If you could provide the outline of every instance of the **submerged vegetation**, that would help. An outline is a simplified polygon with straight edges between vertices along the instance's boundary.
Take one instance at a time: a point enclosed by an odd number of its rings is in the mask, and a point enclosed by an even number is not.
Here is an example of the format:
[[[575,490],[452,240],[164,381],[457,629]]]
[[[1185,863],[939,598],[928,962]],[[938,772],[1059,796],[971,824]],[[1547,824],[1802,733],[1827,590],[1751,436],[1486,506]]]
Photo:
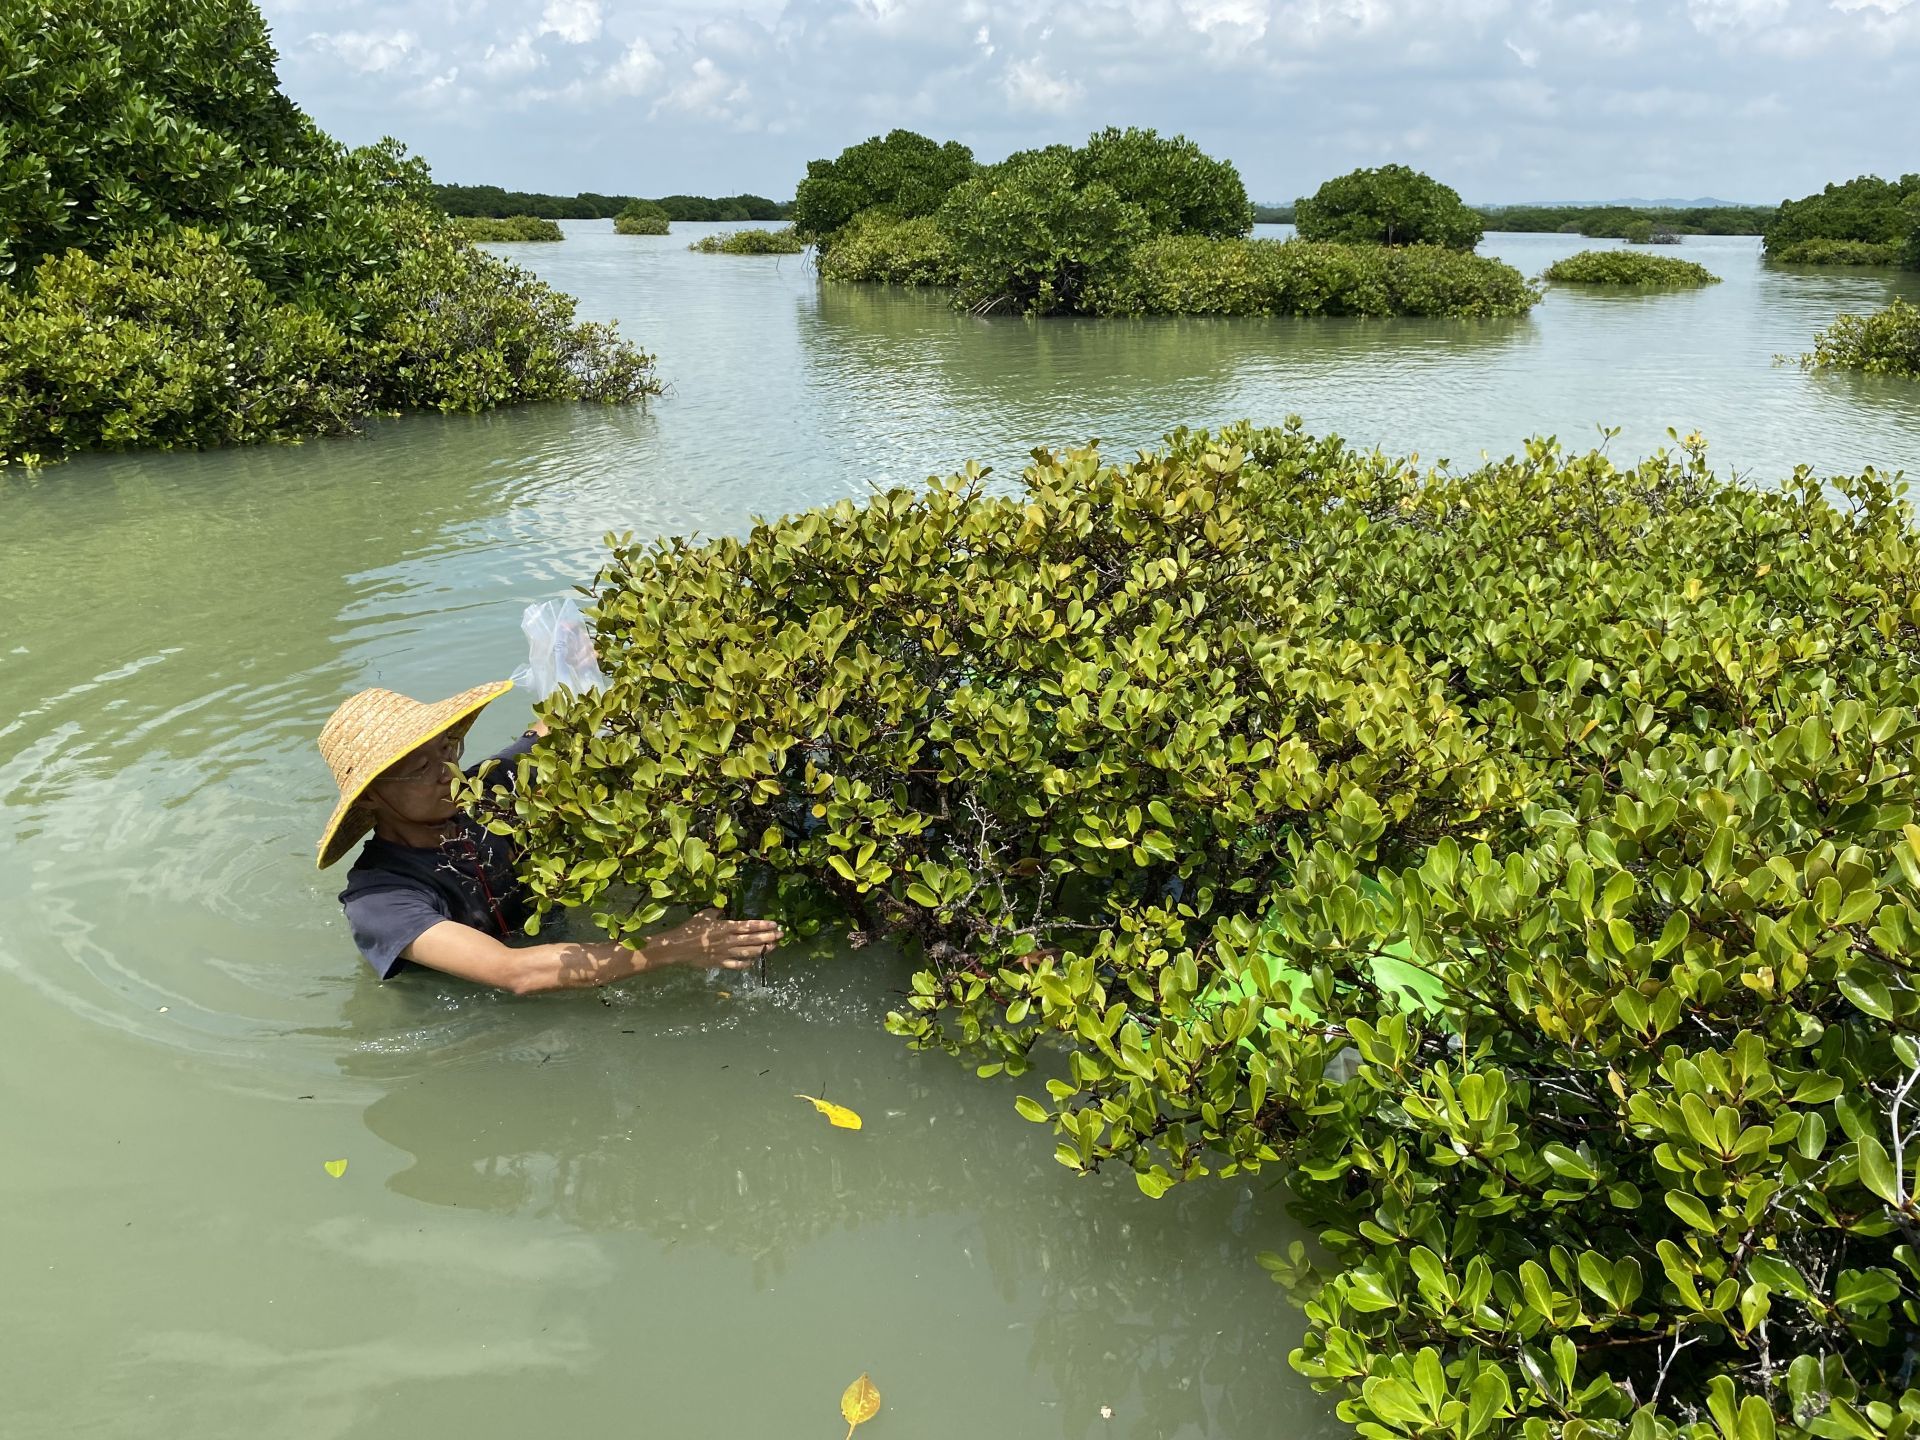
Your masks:
[[[558,242],[565,238],[560,226],[552,220],[526,215],[518,215],[499,219],[476,217],[455,218],[451,223],[454,233],[469,241],[477,243],[537,242]]]
[[[1906,378],[1920,378],[1920,306],[1897,298],[1886,309],[1867,315],[1842,314],[1830,327],[1815,337],[1815,351],[1800,358],[1805,368],[1840,368]]]
[[[745,255],[777,255],[798,254],[805,250],[806,245],[792,225],[775,230],[747,229],[705,236],[687,246],[690,250],[710,254]]]
[[[1882,257],[1890,247],[1906,267],[1920,268],[1920,172],[1889,181],[1867,175],[1839,184],[1830,184],[1817,194],[1783,203],[1764,237],[1767,255],[1785,260],[1792,251],[1803,259],[1812,252],[1826,255],[1825,263],[1883,263],[1879,258],[1856,258],[1869,254]],[[1814,241],[1844,241],[1877,248],[1870,252],[1856,250],[1811,252],[1803,247]]]
[[[251,0],[57,0],[7,11],[0,23],[0,51],[14,62],[6,103],[6,179],[0,195],[0,463],[47,461],[96,446],[205,445],[341,431],[375,410],[471,410],[532,399],[628,400],[657,391],[649,360],[604,326],[576,324],[572,300],[462,240],[430,203],[427,169],[392,143],[350,151],[325,135],[280,92],[264,22]]]
[[[1524,455],[1461,473],[1353,450],[1288,428],[1175,435],[1136,460],[1039,451],[1017,494],[987,490],[983,471],[792,516],[708,543],[619,541],[596,582],[595,627],[609,688],[545,704],[551,724],[491,822],[524,850],[539,912],[583,907],[610,936],[630,939],[672,905],[729,901],[754,883],[792,929],[843,926],[914,946],[923,963],[890,1027],[1025,1081],[1019,1111],[1055,1132],[1061,1164],[1129,1172],[1144,1192],[1277,1166],[1320,1247],[1269,1262],[1307,1307],[1308,1334],[1292,1361],[1369,1438],[1586,1435],[1592,1440],[1893,1440],[1916,1403],[1904,1362],[1916,1299],[1920,923],[1916,530],[1893,485],[1877,474],[1751,488],[1713,475],[1697,440],[1629,467],[1535,442]]]
[[[1587,250],[1555,261],[1542,273],[1545,281],[1566,284],[1677,288],[1704,286],[1721,282],[1720,277],[1700,264],[1671,257],[1651,255],[1623,250]]]

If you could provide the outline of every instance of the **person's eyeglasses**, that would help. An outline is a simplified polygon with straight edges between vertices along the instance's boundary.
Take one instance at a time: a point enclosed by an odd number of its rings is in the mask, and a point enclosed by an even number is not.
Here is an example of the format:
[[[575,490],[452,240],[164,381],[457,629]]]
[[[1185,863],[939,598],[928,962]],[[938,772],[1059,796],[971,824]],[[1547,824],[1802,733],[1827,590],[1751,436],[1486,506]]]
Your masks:
[[[464,742],[462,738],[443,737],[415,758],[403,761],[378,777],[379,783],[416,784],[431,782],[450,782],[449,768],[457,765],[463,754]]]

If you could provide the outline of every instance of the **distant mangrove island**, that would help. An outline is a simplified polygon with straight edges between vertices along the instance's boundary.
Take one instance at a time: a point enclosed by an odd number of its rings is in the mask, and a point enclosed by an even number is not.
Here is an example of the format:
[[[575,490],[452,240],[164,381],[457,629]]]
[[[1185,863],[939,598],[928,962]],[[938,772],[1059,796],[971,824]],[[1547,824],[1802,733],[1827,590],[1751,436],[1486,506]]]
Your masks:
[[[967,146],[898,128],[809,163],[792,197],[546,193],[439,183],[395,142],[350,150],[325,134],[280,92],[265,22],[249,0],[198,7],[128,0],[121,24],[103,29],[69,8],[24,35],[6,162],[17,183],[0,188],[0,465],[45,463],[85,449],[216,445],[349,431],[370,414],[475,410],[535,400],[633,401],[660,391],[650,358],[606,326],[577,322],[572,299],[473,244],[565,239],[560,220],[611,219],[623,234],[662,235],[676,222],[765,225],[696,240],[694,248],[726,255],[793,254],[810,247],[822,281],[935,287],[975,315],[1481,317],[1524,316],[1544,292],[1510,264],[1475,252],[1488,228],[1565,231],[1649,243],[1698,234],[1758,234],[1772,263],[1920,267],[1920,174],[1852,179],[1776,207],[1468,206],[1449,184],[1403,164],[1384,164],[1334,177],[1289,207],[1253,205],[1237,168],[1182,136],[1118,127],[981,163]],[[1897,377],[1920,373],[1920,311],[1897,301],[1881,312],[1837,317],[1807,362]],[[1711,283],[1705,268],[1612,249],[1558,262],[1547,281],[1628,285]],[[1298,230],[1287,240],[1253,236],[1254,225],[1284,219]],[[87,127],[74,125],[69,98],[87,96]],[[91,135],[135,137],[103,147]]]

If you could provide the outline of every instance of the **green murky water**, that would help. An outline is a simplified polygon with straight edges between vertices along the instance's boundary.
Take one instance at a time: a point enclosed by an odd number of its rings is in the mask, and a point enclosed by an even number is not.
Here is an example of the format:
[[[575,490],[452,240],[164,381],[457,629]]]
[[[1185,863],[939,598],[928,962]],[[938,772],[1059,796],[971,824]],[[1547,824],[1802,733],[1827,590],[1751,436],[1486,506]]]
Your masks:
[[[974,322],[920,296],[819,289],[802,261],[708,257],[592,224],[515,255],[656,350],[671,393],[645,411],[557,410],[384,424],[364,440],[215,454],[94,459],[0,485],[0,1086],[0,1434],[192,1439],[483,1435],[835,1436],[839,1389],[865,1369],[887,1397],[872,1437],[1266,1437],[1324,1430],[1327,1410],[1285,1366],[1300,1324],[1251,1257],[1292,1237],[1267,1188],[1223,1182],[1148,1202],[1125,1180],[1074,1179],[1011,1108],[1011,1091],[941,1057],[910,1056],[878,1026],[908,967],[880,951],[790,953],[763,989],[680,976],[600,994],[511,1001],[422,974],[382,987],[356,959],[311,848],[332,794],[311,738],[339,697],[375,682],[428,698],[506,673],[519,661],[518,610],[592,572],[603,531],[705,532],[983,458],[1010,473],[1036,443],[1148,444],[1167,426],[1299,413],[1356,441],[1465,460],[1542,432],[1585,444],[1598,423],[1623,425],[1615,453],[1646,451],[1672,426],[1706,432],[1720,461],[1766,479],[1792,466],[1920,468],[1920,387],[1774,367],[1840,309],[1877,305],[1916,277],[1767,272],[1750,240],[1687,242],[1727,283],[1695,294],[1620,298],[1557,293],[1525,322]],[[1578,240],[1495,236],[1486,248],[1534,272]],[[866,1115],[859,1135],[828,1130],[792,1093],[826,1094]],[[503,741],[525,715],[505,703],[475,737]]]

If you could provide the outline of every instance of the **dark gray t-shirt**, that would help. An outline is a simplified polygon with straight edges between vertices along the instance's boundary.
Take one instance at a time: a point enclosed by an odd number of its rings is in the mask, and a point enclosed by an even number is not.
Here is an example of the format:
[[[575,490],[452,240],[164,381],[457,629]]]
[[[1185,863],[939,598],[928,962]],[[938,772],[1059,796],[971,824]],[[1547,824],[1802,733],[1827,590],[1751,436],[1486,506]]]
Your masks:
[[[515,874],[512,851],[507,842],[464,814],[458,817],[458,831],[441,847],[410,847],[374,837],[367,841],[351,868],[340,898],[359,951],[383,981],[409,966],[400,953],[431,926],[449,919],[504,939],[520,932],[530,912],[525,891]],[[530,750],[534,737],[526,734],[489,758],[504,762],[495,777],[511,786],[515,778],[514,759]]]

